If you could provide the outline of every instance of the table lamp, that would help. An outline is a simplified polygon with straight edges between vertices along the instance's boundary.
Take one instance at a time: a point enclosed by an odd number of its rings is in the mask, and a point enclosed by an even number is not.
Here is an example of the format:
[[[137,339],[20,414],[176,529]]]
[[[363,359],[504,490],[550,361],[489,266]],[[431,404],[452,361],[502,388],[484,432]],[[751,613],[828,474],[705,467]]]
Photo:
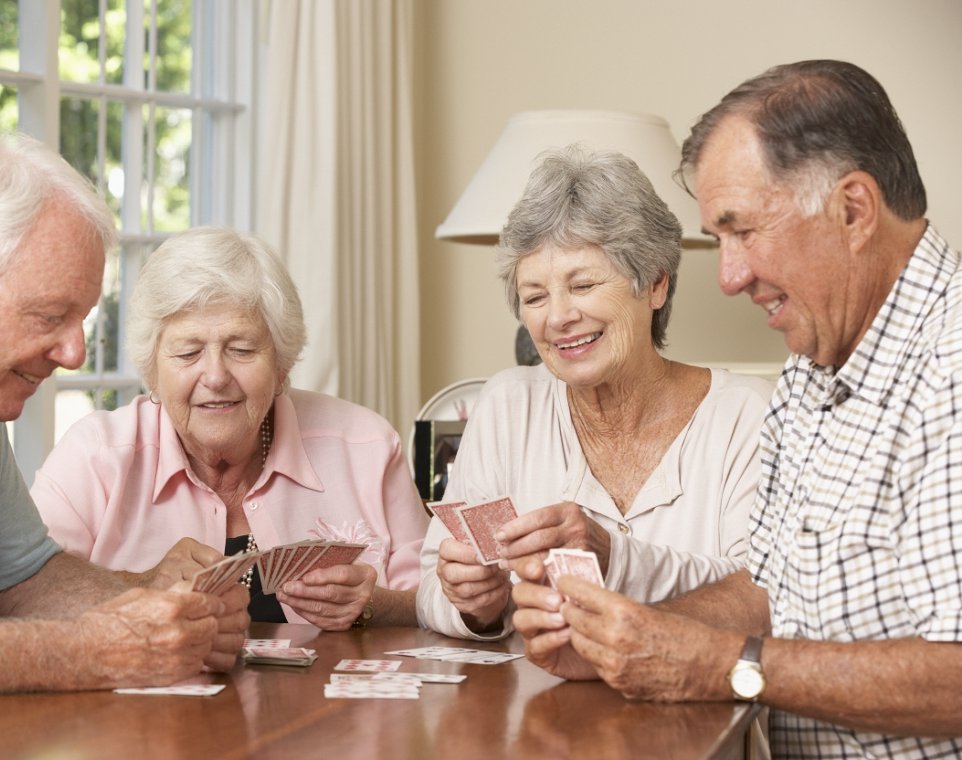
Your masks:
[[[520,198],[538,155],[544,151],[578,143],[590,150],[614,150],[631,157],[649,179],[659,195],[678,218],[683,228],[683,246],[711,246],[712,240],[702,233],[696,201],[672,178],[680,162],[680,150],[664,119],[650,114],[584,110],[523,111],[511,117],[501,135],[445,220],[436,229],[436,238],[459,242],[495,245],[511,209]]]

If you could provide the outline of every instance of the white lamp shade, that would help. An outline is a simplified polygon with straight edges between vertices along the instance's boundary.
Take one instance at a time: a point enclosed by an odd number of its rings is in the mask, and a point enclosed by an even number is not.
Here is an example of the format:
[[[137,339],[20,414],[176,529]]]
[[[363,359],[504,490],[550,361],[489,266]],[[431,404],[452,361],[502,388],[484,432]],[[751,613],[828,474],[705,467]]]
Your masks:
[[[614,150],[632,158],[649,179],[657,192],[682,223],[684,241],[691,243],[710,243],[710,239],[702,233],[696,202],[672,179],[680,161],[680,150],[663,118],[651,115],[604,111],[552,110],[523,112],[513,116],[481,166],[445,220],[436,230],[436,238],[472,243],[495,244],[511,210],[520,198],[538,156],[544,151],[577,143],[590,150]]]

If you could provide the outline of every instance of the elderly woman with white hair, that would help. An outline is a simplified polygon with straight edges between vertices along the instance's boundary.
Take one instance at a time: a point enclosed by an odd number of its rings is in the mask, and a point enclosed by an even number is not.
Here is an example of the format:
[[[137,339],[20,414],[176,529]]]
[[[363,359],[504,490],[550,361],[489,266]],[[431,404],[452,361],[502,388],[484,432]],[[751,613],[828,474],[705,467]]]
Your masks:
[[[486,382],[468,422],[444,497],[446,501],[481,502],[510,495],[520,516],[504,525],[498,535],[504,567],[479,564],[471,547],[456,541],[436,518],[431,522],[423,549],[417,613],[422,624],[446,634],[468,638],[496,638],[509,633],[512,578],[506,570],[515,561],[559,547],[594,551],[608,587],[643,601],[658,601],[720,578],[740,567],[746,553],[747,519],[759,476],[758,438],[771,387],[764,380],[672,361],[662,354],[681,253],[679,223],[632,160],[617,153],[591,153],[574,146],[544,155],[502,232],[498,257],[509,305],[530,333],[543,365],[507,369]]]
[[[414,625],[418,559],[427,520],[395,430],[372,410],[323,394],[289,388],[289,374],[306,342],[302,310],[296,287],[281,261],[257,238],[222,228],[197,228],[168,239],[147,259],[131,299],[127,328],[128,349],[148,392],[118,410],[93,412],[74,425],[56,446],[37,475],[31,492],[52,535],[66,549],[112,569],[129,571],[141,585],[164,587],[230,554],[316,538],[359,540],[370,546],[357,562],[313,571],[270,595],[262,594],[256,570],[243,580],[250,586],[252,620],[308,622],[324,630],[342,630],[360,622],[382,625]]]

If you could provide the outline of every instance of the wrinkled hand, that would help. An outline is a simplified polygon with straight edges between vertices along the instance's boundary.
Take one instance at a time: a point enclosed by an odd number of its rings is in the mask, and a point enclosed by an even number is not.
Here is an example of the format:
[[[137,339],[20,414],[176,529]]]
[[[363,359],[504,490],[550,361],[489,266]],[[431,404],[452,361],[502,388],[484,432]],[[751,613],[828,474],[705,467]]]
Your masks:
[[[225,672],[233,668],[244,641],[250,622],[248,607],[250,597],[248,589],[241,582],[233,585],[219,596],[224,608],[217,617],[218,631],[213,642],[211,652],[205,659],[205,665],[211,670]]]
[[[367,564],[358,562],[350,564],[342,564],[309,572],[300,580],[286,583],[277,593],[278,601],[289,605],[301,616],[320,629],[331,631],[347,630],[360,615],[365,605],[372,596],[377,577],[376,569]]]
[[[681,701],[711,699],[730,699],[725,673],[718,668],[727,660],[718,657],[718,652],[731,651],[733,663],[744,637],[736,632],[712,628],[689,618],[635,602],[620,594],[608,591],[574,576],[564,576],[558,581],[559,589],[569,600],[562,605],[561,613],[571,628],[571,643],[575,651],[596,669],[599,675],[611,686],[626,696],[657,701]]]
[[[218,629],[218,616],[223,613],[225,606],[218,597],[197,593],[180,593],[134,588],[87,611],[77,619],[77,630],[85,652],[103,687],[128,687],[168,685],[197,674],[211,651]]]
[[[482,632],[500,623],[510,595],[511,585],[509,573],[493,565],[479,565],[474,549],[453,539],[446,539],[440,543],[437,571],[443,593],[459,611],[468,627],[477,632]]]
[[[185,537],[176,542],[155,567],[142,574],[138,585],[162,590],[167,589],[181,581],[191,579],[196,572],[224,559],[224,555],[217,550],[194,539]]]
[[[571,680],[591,680],[599,677],[594,667],[575,652],[570,643],[571,630],[560,611],[563,603],[563,597],[551,588],[541,584],[544,574],[543,562],[537,557],[529,557],[515,563],[515,570],[522,580],[514,586],[512,597],[517,607],[512,619],[515,629],[523,636],[526,658],[551,674]]]
[[[586,515],[575,502],[561,502],[523,514],[502,526],[495,536],[501,546],[500,554],[513,569],[512,562],[530,555],[538,555],[542,560],[551,548],[569,548],[593,551],[597,556],[603,575],[607,575],[610,552],[610,536],[607,530]]]

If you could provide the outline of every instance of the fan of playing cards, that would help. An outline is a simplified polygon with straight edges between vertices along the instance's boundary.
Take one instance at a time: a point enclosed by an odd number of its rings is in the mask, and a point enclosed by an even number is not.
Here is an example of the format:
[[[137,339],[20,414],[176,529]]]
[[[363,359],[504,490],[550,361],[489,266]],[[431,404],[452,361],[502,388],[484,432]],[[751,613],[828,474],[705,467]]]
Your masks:
[[[298,580],[311,571],[340,564],[350,564],[366,549],[368,545],[326,540],[308,540],[279,546],[266,550],[232,555],[196,573],[192,585],[192,590],[215,594],[222,593],[241,579],[248,570],[256,566],[260,575],[263,593],[272,595],[287,582]]]

